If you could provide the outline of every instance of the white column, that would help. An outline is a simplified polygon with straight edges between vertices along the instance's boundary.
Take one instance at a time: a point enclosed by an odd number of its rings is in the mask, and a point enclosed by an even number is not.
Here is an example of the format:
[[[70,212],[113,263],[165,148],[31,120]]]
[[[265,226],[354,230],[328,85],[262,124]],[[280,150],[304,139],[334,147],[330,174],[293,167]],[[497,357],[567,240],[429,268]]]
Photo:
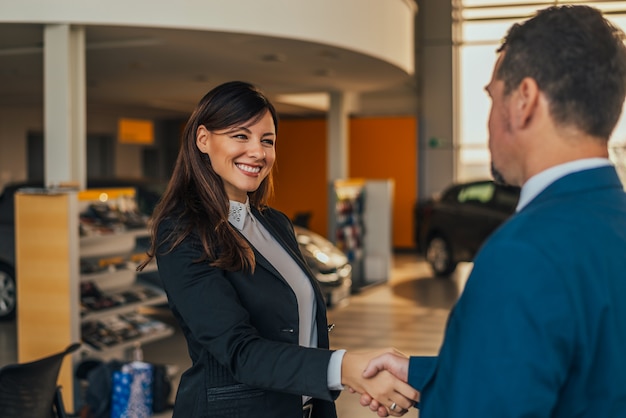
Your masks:
[[[330,102],[327,117],[327,167],[328,203],[328,216],[327,231],[331,241],[335,242],[336,228],[336,196],[334,190],[334,181],[348,178],[350,174],[349,171],[349,116],[351,109],[353,98],[352,94],[339,92],[331,92],[329,95]]]
[[[44,29],[44,170],[46,187],[67,183],[75,184],[84,190],[86,183],[86,144],[85,41],[84,28],[62,24],[48,24]]]
[[[454,101],[454,73],[452,21],[452,2],[437,0],[420,0],[419,7],[417,31],[419,39],[418,75],[420,84],[419,129],[419,167],[419,187],[418,194],[420,199],[426,198],[441,190],[455,179],[455,165],[456,151],[454,145],[455,108]]]
[[[351,93],[333,92],[330,95],[330,104],[327,119],[328,123],[327,142],[327,178],[329,182],[339,179],[344,179],[349,177],[349,116],[353,99]]]

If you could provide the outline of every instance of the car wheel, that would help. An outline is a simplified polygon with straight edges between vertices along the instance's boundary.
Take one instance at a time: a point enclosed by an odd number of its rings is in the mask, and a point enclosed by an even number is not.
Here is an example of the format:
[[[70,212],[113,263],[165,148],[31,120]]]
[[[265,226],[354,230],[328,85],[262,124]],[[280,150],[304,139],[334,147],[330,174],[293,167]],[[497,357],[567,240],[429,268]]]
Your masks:
[[[15,314],[17,298],[16,295],[16,286],[14,269],[7,265],[0,263],[0,320],[6,320],[14,318]]]
[[[456,264],[453,260],[451,249],[447,241],[443,237],[436,235],[429,239],[426,249],[426,259],[431,266],[436,276],[446,276],[452,273],[456,269]]]

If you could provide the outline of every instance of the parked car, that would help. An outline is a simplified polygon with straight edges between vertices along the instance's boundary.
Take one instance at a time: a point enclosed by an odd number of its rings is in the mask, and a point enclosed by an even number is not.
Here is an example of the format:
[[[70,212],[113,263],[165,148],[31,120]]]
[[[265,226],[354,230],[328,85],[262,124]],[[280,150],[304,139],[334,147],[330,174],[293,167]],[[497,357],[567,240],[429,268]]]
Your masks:
[[[309,266],[313,272],[319,284],[328,307],[333,307],[347,302],[351,292],[352,278],[352,267],[346,255],[336,246],[330,241],[320,235],[300,226],[294,226],[299,247]]]
[[[316,277],[329,307],[345,302],[350,294],[352,269],[347,257],[333,244],[321,236],[305,228],[296,227],[297,238],[302,252]],[[17,296],[16,291],[15,244],[14,194],[21,188],[34,188],[44,186],[39,182],[23,182],[7,185],[0,194],[0,320],[10,319],[15,316]],[[131,187],[135,188],[138,207],[142,213],[149,215],[158,201],[164,189],[163,185],[152,182],[132,179],[98,179],[88,181],[87,188],[108,188]]]
[[[516,187],[499,185],[490,180],[482,180],[449,185],[439,196],[429,199],[415,207],[415,228],[414,239],[419,253],[426,258],[436,276],[447,276],[453,272],[459,262],[472,261],[483,243],[502,223],[514,213],[519,197],[520,189]]]

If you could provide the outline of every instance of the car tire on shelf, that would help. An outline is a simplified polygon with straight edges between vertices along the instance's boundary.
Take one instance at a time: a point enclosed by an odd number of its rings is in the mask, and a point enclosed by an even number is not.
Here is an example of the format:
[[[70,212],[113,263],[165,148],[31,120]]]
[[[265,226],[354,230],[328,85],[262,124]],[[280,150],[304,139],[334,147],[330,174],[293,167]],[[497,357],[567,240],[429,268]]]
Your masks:
[[[456,262],[454,262],[452,252],[450,246],[445,238],[439,235],[434,235],[428,240],[425,253],[426,259],[431,266],[435,275],[441,277],[450,275],[456,269]]]
[[[15,269],[5,263],[0,263],[0,320],[6,320],[13,319],[15,316],[17,296],[16,292]]]

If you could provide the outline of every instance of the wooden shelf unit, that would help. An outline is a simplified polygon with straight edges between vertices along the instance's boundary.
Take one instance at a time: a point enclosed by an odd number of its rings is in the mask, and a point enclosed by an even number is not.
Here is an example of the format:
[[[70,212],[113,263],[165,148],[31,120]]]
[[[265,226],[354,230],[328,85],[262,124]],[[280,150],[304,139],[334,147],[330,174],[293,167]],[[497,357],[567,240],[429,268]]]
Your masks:
[[[93,273],[81,273],[81,260],[102,257],[129,256],[131,260],[136,260],[135,246],[127,242],[147,234],[147,230],[132,230],[97,236],[80,237],[80,214],[85,201],[99,195],[98,191],[79,191],[67,189],[30,189],[17,192],[15,199],[15,213],[17,297],[17,346],[18,362],[28,362],[61,351],[73,342],[83,342],[81,349],[65,359],[60,372],[59,379],[67,409],[72,412],[76,403],[74,371],[79,361],[86,356],[107,359],[126,354],[137,343],[143,344],[174,334],[170,326],[164,326],[159,332],[123,342],[112,347],[100,348],[92,347],[81,339],[81,326],[84,322],[102,319],[108,316],[138,312],[142,307],[166,303],[166,297],[162,289],[137,280],[138,275],[131,265],[126,269],[115,269]],[[102,287],[103,294],[144,287],[159,294],[142,300],[105,309],[81,313],[80,284],[84,280],[92,281]]]

